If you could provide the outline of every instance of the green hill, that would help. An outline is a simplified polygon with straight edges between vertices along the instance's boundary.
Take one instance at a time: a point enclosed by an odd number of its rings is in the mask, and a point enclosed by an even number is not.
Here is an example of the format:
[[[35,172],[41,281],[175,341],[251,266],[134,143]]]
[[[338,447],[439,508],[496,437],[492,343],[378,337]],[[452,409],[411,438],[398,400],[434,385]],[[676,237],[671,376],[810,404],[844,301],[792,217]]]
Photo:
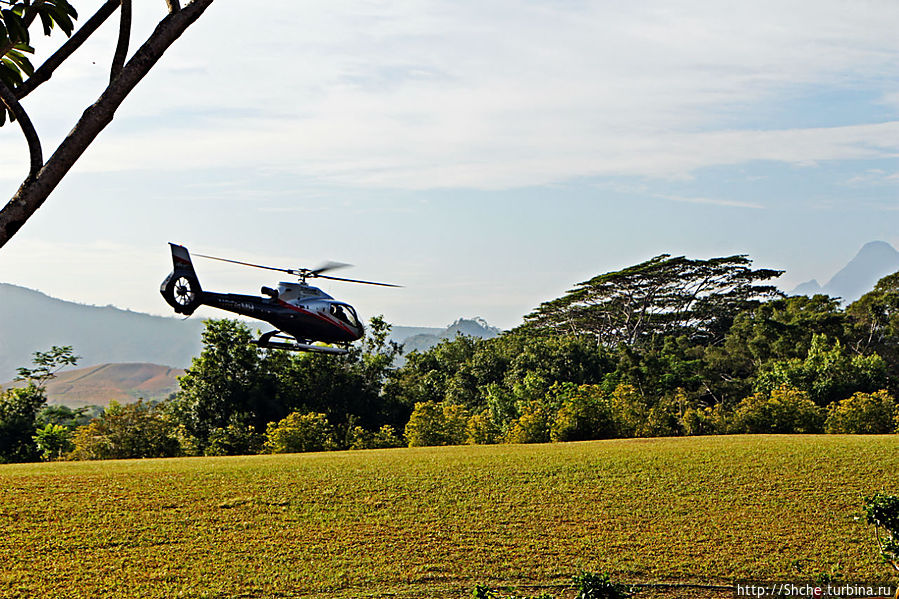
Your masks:
[[[162,401],[178,389],[178,377],[184,374],[184,370],[154,364],[138,363],[124,363],[122,364],[107,364],[64,371],[48,382],[46,387],[48,403],[62,405],[74,408],[90,405],[106,406],[113,400],[122,403],[129,403],[138,399]]]
[[[856,519],[865,495],[878,491],[899,492],[899,436],[764,436],[760,435],[604,441],[580,443],[429,448],[243,457],[34,464],[0,466],[2,536],[0,540],[0,596],[65,597],[455,597],[469,596],[474,585],[562,585],[579,570],[606,571],[626,582],[688,582],[728,584],[735,580],[807,580],[836,568],[849,581],[887,581],[891,574],[875,552],[872,530]],[[638,597],[673,596],[645,590]]]
[[[151,363],[182,367],[189,365],[191,357],[200,354],[203,321],[198,319],[186,320],[154,316],[120,309],[110,306],[102,307],[85,305],[52,298],[39,292],[0,282],[0,381],[9,381],[15,376],[17,367],[28,366],[34,352],[47,350],[54,345],[70,345],[81,358],[80,364],[93,364],[135,362]]]

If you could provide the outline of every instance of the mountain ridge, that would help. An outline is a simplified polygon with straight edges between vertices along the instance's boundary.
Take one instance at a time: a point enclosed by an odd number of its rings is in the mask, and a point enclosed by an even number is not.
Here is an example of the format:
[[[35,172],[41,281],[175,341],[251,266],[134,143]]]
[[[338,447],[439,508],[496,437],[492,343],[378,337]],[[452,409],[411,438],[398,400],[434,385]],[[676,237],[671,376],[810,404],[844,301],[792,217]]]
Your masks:
[[[800,284],[791,291],[791,295],[808,295],[823,294],[840,298],[845,305],[851,303],[872,289],[880,279],[899,270],[899,252],[890,244],[884,241],[872,241],[865,244],[849,262],[832,276],[824,286],[820,285],[816,279]]]
[[[47,350],[54,345],[71,345],[83,364],[146,363],[181,369],[189,367],[192,358],[202,351],[201,336],[205,321],[158,316],[108,306],[102,307],[83,304],[51,297],[39,291],[6,283],[0,283],[0,382],[13,380],[18,368],[30,365],[34,352]],[[392,326],[390,339],[401,344],[414,337],[414,349],[424,349],[458,333],[485,337],[498,335],[499,330],[477,317],[470,319],[461,318],[444,328],[430,327]]]

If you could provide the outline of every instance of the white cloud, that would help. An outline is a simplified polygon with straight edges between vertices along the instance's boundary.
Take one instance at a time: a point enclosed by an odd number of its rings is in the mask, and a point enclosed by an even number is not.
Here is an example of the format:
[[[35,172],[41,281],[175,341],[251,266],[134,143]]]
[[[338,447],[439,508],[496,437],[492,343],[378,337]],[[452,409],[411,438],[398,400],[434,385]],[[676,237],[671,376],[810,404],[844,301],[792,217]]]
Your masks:
[[[578,177],[631,175],[676,178],[703,167],[766,160],[808,167],[827,161],[895,157],[899,152],[899,121],[869,125],[826,128],[761,131],[736,130],[696,133],[670,133],[566,140],[534,147],[515,146],[505,149],[492,138],[470,138],[458,149],[432,142],[438,132],[430,128],[397,129],[387,145],[382,140],[390,131],[375,132],[377,125],[368,124],[369,131],[355,141],[336,135],[327,137],[325,123],[260,120],[229,126],[223,123],[215,130],[183,130],[177,134],[177,156],[171,157],[173,131],[162,130],[111,139],[91,149],[80,168],[85,171],[144,169],[203,168],[232,165],[242,168],[262,167],[296,173],[317,181],[351,186],[419,189],[457,187],[499,188],[545,184]]]
[[[204,166],[268,166],[342,184],[412,188],[467,186],[493,188],[538,184],[592,175],[637,175],[681,177],[703,166],[770,160],[799,164],[897,155],[897,122],[814,129],[744,130],[743,117],[764,112],[813,88],[849,89],[881,86],[899,76],[899,3],[878,0],[850,7],[841,2],[707,2],[616,4],[567,2],[350,2],[324,5],[281,1],[268,7],[277,18],[268,23],[262,36],[247,35],[247,21],[227,3],[215,3],[124,104],[117,119],[77,168],[84,170],[165,169]],[[90,98],[86,87],[101,84],[106,68],[87,63],[101,57],[112,39],[110,29],[52,89],[74,86],[78,97]],[[74,122],[61,117],[58,96],[52,94],[34,102],[35,113],[47,117],[45,131],[59,139]],[[0,145],[1,157],[19,155],[6,138]],[[84,104],[73,102],[70,119],[76,118]]]
[[[765,207],[759,203],[745,202],[718,198],[698,197],[670,196],[660,195],[658,197],[672,201],[686,203],[702,204],[726,207],[732,207],[756,209],[761,209]]]

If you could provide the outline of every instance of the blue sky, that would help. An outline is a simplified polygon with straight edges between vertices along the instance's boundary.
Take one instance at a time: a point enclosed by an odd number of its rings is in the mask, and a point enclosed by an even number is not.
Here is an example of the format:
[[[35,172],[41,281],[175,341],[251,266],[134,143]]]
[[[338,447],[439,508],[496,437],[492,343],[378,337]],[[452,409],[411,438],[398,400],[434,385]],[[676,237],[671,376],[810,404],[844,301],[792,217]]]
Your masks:
[[[287,267],[337,260],[357,265],[345,275],[401,283],[399,290],[332,284],[325,288],[354,304],[363,316],[381,313],[398,325],[442,326],[461,316],[481,316],[500,327],[512,327],[532,308],[591,276],[665,253],[705,257],[746,252],[758,266],[787,269],[781,284],[787,289],[814,277],[823,283],[867,241],[880,239],[899,245],[899,4],[891,1],[841,2],[603,2],[270,2],[271,20],[249,32],[239,3],[218,0],[124,103],[115,119],[38,214],[0,253],[0,280],[36,288],[57,297],[160,314],[168,312],[156,288],[169,269],[166,241],[180,241],[196,252]],[[26,104],[50,152],[102,87],[116,33],[109,27]],[[276,280],[265,272],[205,261],[197,267],[206,288],[251,293]],[[0,185],[10,196],[27,166],[19,132],[6,126],[0,132]],[[164,4],[141,3],[135,38],[150,31]],[[83,15],[99,2],[78,4]]]

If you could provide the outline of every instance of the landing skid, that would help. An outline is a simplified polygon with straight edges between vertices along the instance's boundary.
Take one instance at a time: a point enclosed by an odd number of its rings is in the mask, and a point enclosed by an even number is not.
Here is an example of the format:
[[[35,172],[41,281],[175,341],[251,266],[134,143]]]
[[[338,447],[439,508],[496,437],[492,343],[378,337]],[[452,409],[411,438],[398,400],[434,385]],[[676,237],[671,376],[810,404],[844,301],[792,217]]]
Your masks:
[[[299,351],[313,353],[320,353],[336,355],[344,355],[350,352],[347,348],[315,345],[301,342],[287,335],[280,334],[280,331],[272,331],[261,336],[255,343],[258,347],[273,349],[279,349],[291,351]],[[282,339],[285,341],[275,340],[272,338]]]

